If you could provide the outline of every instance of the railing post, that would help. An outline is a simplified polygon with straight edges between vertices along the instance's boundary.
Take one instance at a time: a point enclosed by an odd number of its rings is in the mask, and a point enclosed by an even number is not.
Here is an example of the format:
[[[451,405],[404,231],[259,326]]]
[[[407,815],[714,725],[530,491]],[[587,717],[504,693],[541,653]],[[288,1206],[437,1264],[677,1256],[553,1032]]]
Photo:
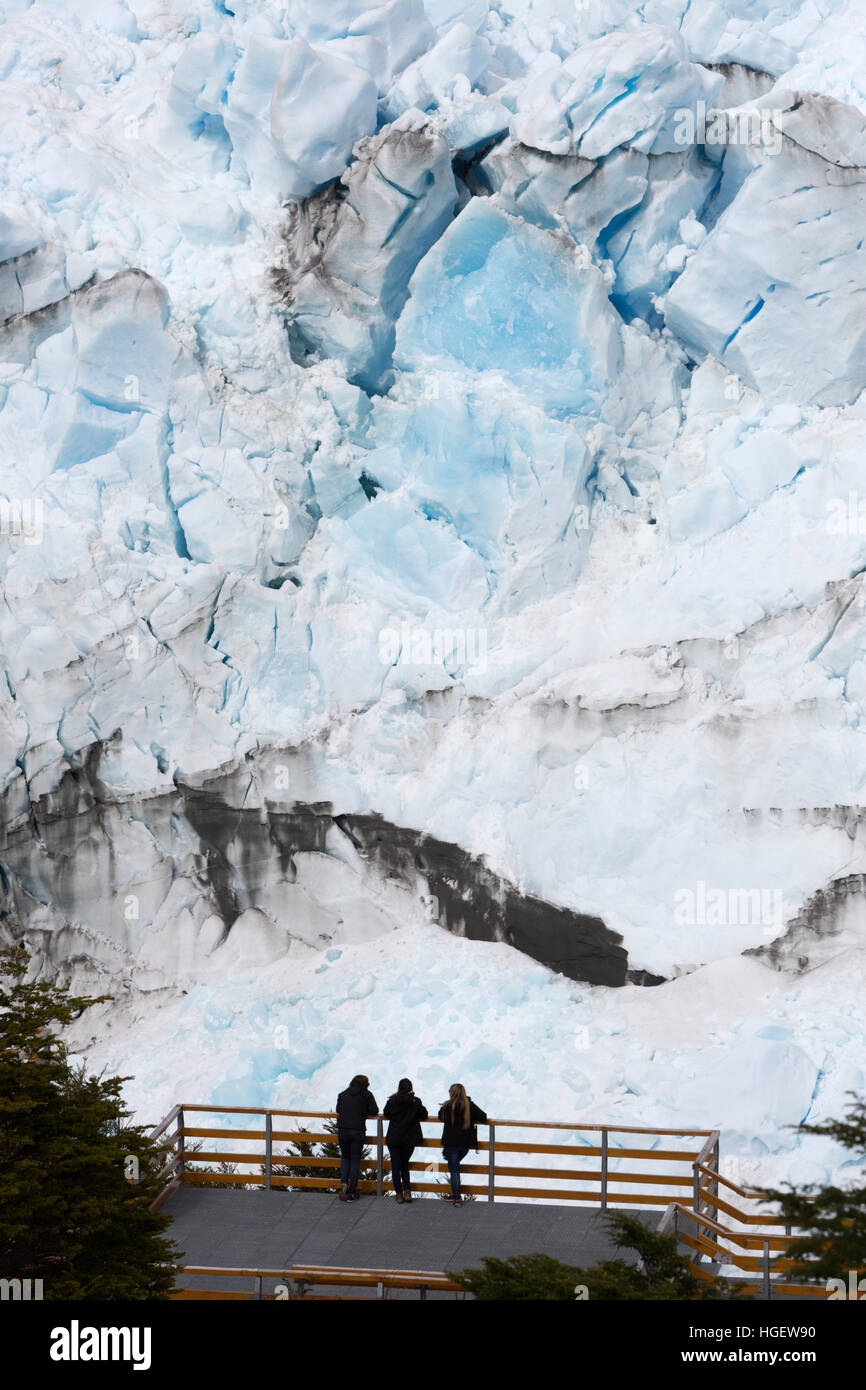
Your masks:
[[[495,1125],[490,1123],[489,1128],[488,1171],[488,1201],[493,1202],[495,1198]]]
[[[720,1170],[720,1136],[717,1134],[712,1153],[712,1166],[717,1176],[712,1185],[712,1194],[715,1200],[715,1204],[713,1208],[713,1214],[716,1220],[718,1220],[719,1210],[718,1206],[719,1188],[718,1177]]]
[[[384,1160],[383,1143],[383,1118],[380,1114],[377,1118],[377,1196],[381,1198],[383,1191]]]
[[[769,1240],[765,1239],[763,1243],[763,1276],[764,1298],[769,1301],[772,1297],[772,1288],[770,1274],[770,1247]]]
[[[607,1210],[608,1164],[608,1130],[603,1128],[601,1134],[601,1146],[602,1150],[601,1159],[601,1206],[602,1210]]]
[[[184,1161],[182,1156],[184,1148],[184,1117],[183,1110],[180,1109],[177,1116],[174,1146],[176,1152],[179,1156],[176,1173],[182,1183],[184,1179],[185,1167]]]
[[[271,1189],[272,1164],[272,1115],[269,1110],[265,1112],[265,1189]]]
[[[696,1215],[700,1215],[700,1184],[701,1178],[700,1171],[697,1161],[693,1165],[693,1196],[692,1207]]]
[[[254,1291],[252,1297],[253,1301],[262,1301],[262,1275],[257,1275],[254,1280]]]

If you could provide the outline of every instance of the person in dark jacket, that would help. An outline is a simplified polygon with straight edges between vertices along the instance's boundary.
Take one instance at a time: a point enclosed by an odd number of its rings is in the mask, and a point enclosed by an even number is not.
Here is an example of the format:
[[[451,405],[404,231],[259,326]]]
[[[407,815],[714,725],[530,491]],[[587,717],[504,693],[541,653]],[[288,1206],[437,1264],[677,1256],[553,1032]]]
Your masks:
[[[424,1139],[420,1121],[427,1119],[428,1113],[422,1102],[414,1093],[411,1080],[404,1078],[399,1081],[397,1092],[390,1096],[384,1108],[383,1114],[389,1121],[386,1138],[391,1164],[394,1187],[397,1201],[407,1203],[411,1201],[410,1162],[414,1148]]]
[[[487,1122],[487,1114],[472,1101],[462,1084],[453,1084],[449,1090],[449,1100],[439,1108],[439,1118],[443,1123],[442,1146],[444,1158],[448,1164],[451,1184],[451,1205],[462,1205],[460,1178],[460,1166],[470,1148],[478,1147],[477,1124]]]
[[[348,1087],[338,1095],[336,1108],[337,1114],[337,1134],[341,1157],[341,1201],[358,1200],[357,1187],[366,1132],[366,1118],[378,1115],[378,1104],[369,1089],[369,1081],[366,1076],[356,1075]]]

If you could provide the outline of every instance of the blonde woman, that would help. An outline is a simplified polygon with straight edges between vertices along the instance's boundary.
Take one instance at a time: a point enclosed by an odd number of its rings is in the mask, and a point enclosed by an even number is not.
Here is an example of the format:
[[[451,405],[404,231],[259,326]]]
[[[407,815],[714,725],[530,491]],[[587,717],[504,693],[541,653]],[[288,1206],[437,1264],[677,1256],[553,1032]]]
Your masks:
[[[442,1145],[443,1155],[449,1167],[451,1190],[450,1203],[456,1206],[462,1204],[460,1166],[470,1148],[478,1149],[477,1124],[487,1122],[487,1114],[471,1100],[462,1084],[456,1083],[449,1088],[449,1099],[439,1109],[439,1119],[443,1122]]]

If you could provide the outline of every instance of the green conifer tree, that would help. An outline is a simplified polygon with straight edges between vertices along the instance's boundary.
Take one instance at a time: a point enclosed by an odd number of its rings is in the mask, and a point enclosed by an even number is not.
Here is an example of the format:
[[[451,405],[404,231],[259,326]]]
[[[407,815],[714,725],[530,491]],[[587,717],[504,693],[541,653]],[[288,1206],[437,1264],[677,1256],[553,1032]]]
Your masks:
[[[619,1248],[633,1249],[639,1258],[635,1264],[618,1257],[587,1268],[565,1264],[543,1253],[515,1256],[508,1259],[483,1258],[482,1268],[452,1273],[448,1276],[481,1301],[505,1300],[512,1301],[538,1300],[573,1301],[580,1299],[616,1301],[696,1301],[717,1300],[735,1296],[724,1281],[697,1276],[678,1249],[676,1239],[648,1228],[638,1218],[617,1212],[606,1219],[613,1243]]]
[[[861,1173],[859,1182],[847,1187],[811,1185],[798,1192],[789,1189],[766,1189],[763,1194],[778,1203],[781,1214],[797,1235],[786,1253],[798,1263],[785,1276],[787,1281],[840,1279],[847,1283],[852,1272],[856,1281],[866,1277],[866,1173]],[[844,1119],[827,1121],[821,1124],[801,1124],[798,1128],[801,1133],[830,1137],[861,1160],[866,1160],[866,1102],[851,1091],[852,1101]]]
[[[166,1158],[166,1147],[152,1144],[143,1128],[129,1123],[130,1113],[120,1094],[124,1078],[89,1075],[83,1066],[71,1064],[64,1044],[52,1030],[72,1022],[82,1010],[105,999],[71,995],[67,989],[45,982],[26,982],[28,955],[23,946],[0,952],[0,1278],[42,1279],[44,1299],[141,1299],[166,1297],[173,1288],[178,1251],[164,1235],[171,1218],[149,1208],[163,1187],[158,1175]]]

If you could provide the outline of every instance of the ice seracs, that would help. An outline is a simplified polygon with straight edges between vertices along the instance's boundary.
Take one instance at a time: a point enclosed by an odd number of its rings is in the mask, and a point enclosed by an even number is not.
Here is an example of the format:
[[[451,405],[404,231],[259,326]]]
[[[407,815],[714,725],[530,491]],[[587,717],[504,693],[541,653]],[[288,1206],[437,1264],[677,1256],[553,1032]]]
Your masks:
[[[862,170],[842,170],[815,155],[799,152],[789,158],[767,156],[752,173],[664,298],[664,322],[685,344],[711,353],[759,389],[770,404],[786,401],[802,404],[837,405],[853,402],[866,386],[866,332],[860,311],[860,298],[866,290],[866,257],[861,230],[866,197],[866,178]]]
[[[416,371],[460,367],[471,375],[499,372],[554,411],[571,415],[596,408],[608,391],[617,370],[620,349],[618,321],[607,300],[606,287],[598,269],[574,254],[573,246],[555,235],[515,222],[490,199],[475,199],[467,206],[415,272],[410,297],[398,323],[395,361],[402,369]]]
[[[668,28],[646,25],[629,32],[620,30],[580,46],[558,66],[551,66],[529,80],[519,94],[511,134],[523,144],[558,155],[576,154],[589,159],[601,158],[624,144],[646,153],[669,153],[677,148],[674,113],[702,101],[711,101],[723,85],[723,77],[690,60],[687,47],[679,35]]]
[[[450,223],[458,199],[449,147],[441,135],[410,114],[359,145],[352,165],[337,185],[289,212],[290,224],[286,235],[285,266],[278,272],[277,285],[285,300],[289,338],[296,361],[337,358],[347,379],[373,389],[389,381],[396,320],[407,297],[412,271]]]
[[[255,191],[270,199],[301,199],[345,170],[354,141],[376,129],[377,88],[371,76],[350,59],[309,43],[299,36],[286,40],[254,35],[240,59],[226,98],[225,127],[232,144],[232,157],[239,162]],[[328,93],[327,103],[320,100],[324,90]]]

